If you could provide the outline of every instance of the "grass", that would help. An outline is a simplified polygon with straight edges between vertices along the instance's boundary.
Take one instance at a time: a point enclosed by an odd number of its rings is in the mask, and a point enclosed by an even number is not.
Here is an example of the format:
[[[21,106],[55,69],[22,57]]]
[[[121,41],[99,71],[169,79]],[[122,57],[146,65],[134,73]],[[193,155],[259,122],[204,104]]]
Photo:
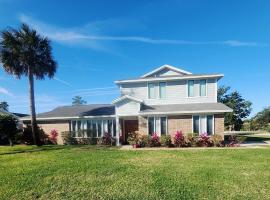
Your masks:
[[[0,199],[270,199],[270,148],[250,149],[217,149],[176,151],[172,150],[152,151],[126,151],[115,148],[107,148],[88,146],[47,146],[39,148],[32,146],[16,146],[12,147],[0,147]]]

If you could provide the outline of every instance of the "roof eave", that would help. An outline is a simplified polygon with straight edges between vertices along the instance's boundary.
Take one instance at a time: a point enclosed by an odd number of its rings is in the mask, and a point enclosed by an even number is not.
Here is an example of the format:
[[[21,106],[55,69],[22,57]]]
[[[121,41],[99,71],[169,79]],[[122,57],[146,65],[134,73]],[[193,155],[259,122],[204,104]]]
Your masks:
[[[128,83],[145,82],[157,81],[161,81],[178,80],[186,80],[193,79],[210,78],[215,78],[219,80],[220,79],[225,76],[223,75],[225,74],[217,74],[215,75],[197,75],[191,76],[173,77],[166,77],[148,78],[142,78],[126,80],[119,80],[115,81],[115,84]]]

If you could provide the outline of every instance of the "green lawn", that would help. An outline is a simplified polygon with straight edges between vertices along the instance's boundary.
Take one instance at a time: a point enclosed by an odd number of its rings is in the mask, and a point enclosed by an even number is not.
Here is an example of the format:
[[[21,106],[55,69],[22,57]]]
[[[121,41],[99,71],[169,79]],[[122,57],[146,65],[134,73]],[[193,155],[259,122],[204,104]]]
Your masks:
[[[134,151],[126,151],[115,148],[100,148],[88,146],[48,146],[40,148],[16,146],[12,148],[8,147],[0,147],[0,199],[7,199],[121,199],[261,199],[270,199],[270,148],[252,149],[228,149],[186,150]]]

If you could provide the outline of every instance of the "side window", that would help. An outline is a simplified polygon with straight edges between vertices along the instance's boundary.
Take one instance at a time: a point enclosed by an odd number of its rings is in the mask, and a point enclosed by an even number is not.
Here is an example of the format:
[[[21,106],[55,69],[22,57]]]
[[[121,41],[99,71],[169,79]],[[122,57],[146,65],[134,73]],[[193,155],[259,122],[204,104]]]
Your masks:
[[[206,80],[200,80],[200,96],[206,96]]]
[[[155,84],[153,83],[149,83],[148,86],[148,97],[149,99],[153,99],[156,98],[156,91]]]
[[[199,123],[200,117],[198,116],[193,116],[193,132],[195,133],[199,133],[199,126],[200,124]]]
[[[212,115],[208,115],[207,118],[207,131],[208,135],[212,135],[213,133],[213,116]]]
[[[149,117],[148,120],[148,134],[151,135],[155,132],[155,128],[154,125],[155,127],[154,119],[155,121],[154,117]]]
[[[160,128],[161,126],[160,130],[161,128],[160,132],[161,130],[160,134],[162,135],[166,135],[167,133],[167,118],[165,117],[160,117]]]
[[[189,80],[188,83],[188,97],[194,97],[194,80]]]
[[[160,82],[159,85],[159,98],[163,99],[166,98],[166,82]]]

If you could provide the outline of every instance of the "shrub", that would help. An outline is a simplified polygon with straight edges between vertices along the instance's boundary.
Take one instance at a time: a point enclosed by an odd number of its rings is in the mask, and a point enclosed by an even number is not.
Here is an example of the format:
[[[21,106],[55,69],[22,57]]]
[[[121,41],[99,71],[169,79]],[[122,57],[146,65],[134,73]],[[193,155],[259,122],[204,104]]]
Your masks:
[[[152,137],[151,135],[150,144],[151,147],[156,147],[161,146],[160,142],[160,138],[156,133],[153,133]]]
[[[182,132],[183,131],[177,131],[175,135],[174,136],[174,145],[177,147],[186,147],[187,145],[185,138]]]
[[[75,132],[76,131],[64,131],[66,132],[62,132],[63,143],[66,145],[73,145],[78,144],[77,140],[74,138]]]
[[[0,139],[7,139],[12,147],[15,137],[18,132],[17,126],[18,122],[16,118],[11,115],[0,115]]]
[[[31,125],[27,125],[23,130],[22,137],[21,135],[20,141],[21,143],[28,144],[34,144],[33,138],[32,129]],[[37,131],[40,137],[40,139],[42,144],[48,144],[50,142],[47,134],[45,134],[44,130],[39,126],[37,126]]]
[[[173,146],[171,138],[171,135],[162,135],[160,138],[160,140],[161,146],[172,147]]]
[[[53,144],[57,144],[57,139],[58,133],[56,129],[52,129],[50,133],[50,134],[49,138],[52,143]]]
[[[213,146],[217,147],[221,147],[224,146],[224,141],[222,135],[214,134],[216,135],[212,135],[211,138],[211,139]]]
[[[237,135],[229,135],[228,140],[226,142],[226,146],[229,147],[234,147],[239,146],[239,142],[236,136]]]
[[[149,135],[140,135],[139,133],[139,146],[142,147],[146,147],[150,146],[150,142],[151,138]]]
[[[111,136],[111,134],[106,132],[102,138],[99,138],[98,143],[98,144],[103,145],[115,145],[115,141],[116,143],[115,139]]]
[[[135,145],[139,145],[139,133],[136,131],[132,133],[127,134],[130,136],[128,136],[128,140],[129,144],[135,146]]]
[[[197,140],[197,145],[200,147],[209,147],[213,146],[213,144],[210,137],[206,134],[208,133],[204,133],[200,135],[198,141]]]

